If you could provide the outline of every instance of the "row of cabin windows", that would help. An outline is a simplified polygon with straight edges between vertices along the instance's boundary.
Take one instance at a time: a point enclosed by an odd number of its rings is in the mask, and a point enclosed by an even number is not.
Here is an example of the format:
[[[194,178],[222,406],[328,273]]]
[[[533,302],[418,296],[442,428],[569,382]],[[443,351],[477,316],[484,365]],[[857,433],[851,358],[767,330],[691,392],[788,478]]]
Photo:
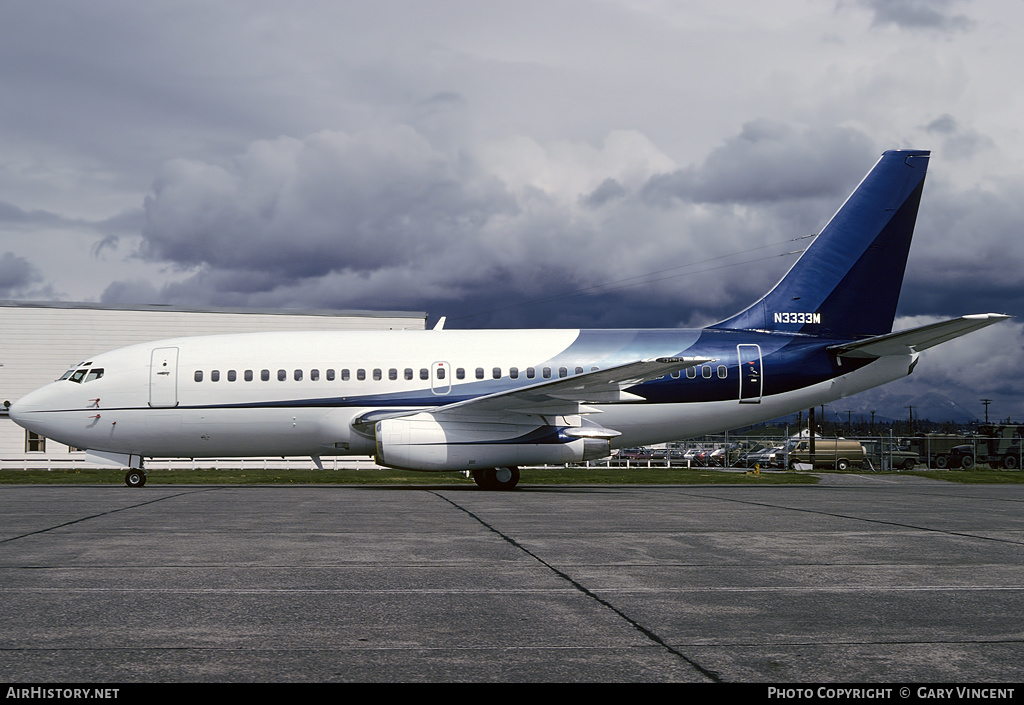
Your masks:
[[[714,373],[712,367],[707,365],[703,365],[699,367],[701,376],[706,379],[711,379]],[[720,379],[726,379],[728,376],[728,369],[724,364],[717,366],[717,377]],[[690,367],[685,370],[686,378],[693,379],[697,377],[697,367]],[[682,376],[682,371],[672,372],[671,377],[677,379]]]
[[[346,382],[352,378],[351,370],[344,368],[339,370],[329,369],[324,371],[323,378],[329,381],[341,380]],[[543,379],[551,379],[557,371],[550,367],[542,367],[539,375]],[[376,381],[384,380],[384,371],[380,368],[374,368],[370,373],[371,378]],[[295,381],[303,381],[306,372],[301,369],[294,369],[290,376]],[[309,370],[309,381],[320,381],[322,372],[316,368]],[[387,379],[394,381],[399,379],[399,369],[390,367],[387,371]],[[245,382],[254,381],[255,375],[254,370],[243,370],[241,377]],[[701,366],[701,376],[709,380],[713,375],[712,366]],[[238,372],[234,369],[226,371],[226,381],[234,382],[239,379]],[[535,379],[537,375],[537,368],[529,367],[523,371],[526,379]],[[262,369],[259,374],[260,381],[270,381],[273,375],[269,369]],[[284,369],[277,369],[276,374],[277,381],[285,381],[289,379],[289,373]],[[413,368],[405,368],[402,373],[403,380],[413,380],[415,376]],[[362,381],[367,379],[367,370],[360,368],[355,370],[355,379]],[[221,378],[221,370],[211,370],[208,378],[212,382],[219,382]],[[418,374],[420,380],[430,380],[430,369],[421,367]],[[501,379],[503,375],[502,367],[493,367],[490,375],[494,379]],[[521,372],[518,367],[510,367],[508,376],[512,379],[519,379]],[[723,380],[727,377],[727,367],[721,364],[717,369],[717,376]],[[569,376],[569,367],[558,367],[556,376],[563,378]],[[460,367],[455,370],[455,378],[461,380],[466,379],[466,370]],[[441,380],[446,379],[447,369],[440,366],[436,371],[437,378]],[[203,382],[205,374],[203,370],[195,370],[194,377],[195,382]],[[687,378],[694,379],[697,375],[697,368],[692,367],[685,370]],[[475,378],[481,380],[485,378],[485,369],[479,366],[475,371]],[[583,374],[584,368],[577,365],[573,370],[573,374]],[[676,371],[671,376],[678,379],[682,376],[682,371]],[[599,367],[591,367],[591,371],[597,371]]]
[[[323,378],[329,381],[339,380],[348,381],[353,377],[352,373],[347,367],[339,370],[329,369],[324,371]],[[302,381],[306,375],[303,369],[294,369],[291,374],[285,369],[278,369],[275,377],[279,381],[286,381],[290,377],[295,381]],[[378,381],[384,379],[384,371],[378,367],[369,372],[372,379]],[[539,375],[544,379],[552,378],[556,371],[549,367],[542,367]],[[406,380],[412,380],[417,376],[413,368],[404,368],[401,376]],[[430,369],[421,367],[417,373],[420,380],[430,380]],[[368,378],[367,370],[361,368],[355,370],[354,378],[361,381]],[[399,369],[391,368],[387,370],[387,380],[399,380]],[[320,381],[322,372],[318,369],[310,369],[309,376],[310,381]],[[259,372],[260,381],[270,381],[272,377],[271,370],[264,369]],[[227,370],[226,381],[233,382],[238,380],[239,376],[237,370]],[[537,368],[529,367],[523,371],[527,379],[537,378]],[[221,370],[212,370],[209,374],[209,381],[216,382],[221,380]],[[246,381],[252,381],[256,378],[253,370],[245,370],[240,377]],[[500,379],[503,375],[502,367],[494,367],[491,371],[492,379]],[[455,369],[455,377],[460,380],[466,379],[466,369],[461,367]],[[485,368],[479,367],[475,369],[475,379],[482,380],[486,375]],[[521,372],[519,368],[511,367],[508,375],[513,379],[519,379]],[[203,370],[195,370],[194,377],[195,382],[202,382],[206,376]],[[446,379],[448,369],[441,367],[436,370],[437,379]],[[558,378],[569,376],[569,368],[561,367],[557,369]],[[578,366],[573,369],[573,374],[582,374],[585,368]],[[594,371],[600,368],[592,367]]]

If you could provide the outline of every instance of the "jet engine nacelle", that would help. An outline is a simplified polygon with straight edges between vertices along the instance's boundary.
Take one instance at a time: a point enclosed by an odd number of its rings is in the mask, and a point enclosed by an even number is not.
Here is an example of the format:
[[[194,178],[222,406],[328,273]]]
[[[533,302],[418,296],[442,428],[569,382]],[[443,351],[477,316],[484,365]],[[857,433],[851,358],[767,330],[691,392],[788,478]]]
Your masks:
[[[471,470],[485,468],[528,465],[573,463],[605,457],[610,454],[610,434],[594,434],[602,437],[580,437],[582,429],[531,423],[490,423],[466,421],[438,421],[427,413],[414,416],[382,420],[376,423],[376,463],[389,467],[428,471]]]

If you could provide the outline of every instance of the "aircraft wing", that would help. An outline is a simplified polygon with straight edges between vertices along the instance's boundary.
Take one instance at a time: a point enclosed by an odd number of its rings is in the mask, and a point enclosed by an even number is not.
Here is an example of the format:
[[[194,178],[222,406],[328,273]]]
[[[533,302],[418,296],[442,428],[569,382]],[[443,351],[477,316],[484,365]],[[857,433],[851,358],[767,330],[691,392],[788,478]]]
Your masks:
[[[579,413],[578,405],[592,403],[618,403],[641,400],[640,396],[624,391],[628,387],[659,378],[668,374],[713,361],[710,357],[662,357],[627,363],[613,367],[543,382],[525,387],[495,393],[438,407],[429,411],[434,414],[468,410],[550,414]]]
[[[1011,317],[1004,314],[987,313],[963,316],[958,318],[894,333],[876,336],[862,340],[830,346],[829,350],[841,357],[856,358],[875,358],[887,355],[909,354],[918,352]]]
[[[662,377],[668,374],[711,362],[713,358],[697,357],[662,357],[632,362],[608,368],[545,381],[530,385],[434,407],[397,411],[383,409],[366,413],[354,421],[355,425],[368,425],[384,419],[400,417],[424,412],[435,415],[488,412],[554,415],[579,414],[581,405],[592,403],[619,403],[641,400],[640,396],[624,391],[628,387]]]

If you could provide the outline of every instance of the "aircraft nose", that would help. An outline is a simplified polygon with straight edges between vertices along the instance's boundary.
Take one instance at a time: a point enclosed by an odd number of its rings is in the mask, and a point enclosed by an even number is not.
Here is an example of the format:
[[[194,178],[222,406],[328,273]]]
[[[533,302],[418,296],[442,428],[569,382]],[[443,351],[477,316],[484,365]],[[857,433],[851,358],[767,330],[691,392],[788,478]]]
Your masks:
[[[9,405],[7,411],[9,418],[18,424],[23,426],[24,424],[25,413],[29,407],[24,402],[24,398],[22,398]]]
[[[34,391],[17,400],[7,408],[9,418],[22,427],[28,428],[27,424],[33,412],[46,410],[46,406],[45,402],[48,395],[45,390],[48,388],[44,388]]]

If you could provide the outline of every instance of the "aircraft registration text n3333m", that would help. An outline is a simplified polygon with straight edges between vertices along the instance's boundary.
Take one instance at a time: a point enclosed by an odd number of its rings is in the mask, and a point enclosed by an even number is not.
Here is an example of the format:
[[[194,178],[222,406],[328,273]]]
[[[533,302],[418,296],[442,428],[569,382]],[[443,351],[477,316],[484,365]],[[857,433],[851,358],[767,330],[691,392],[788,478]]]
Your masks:
[[[781,281],[759,301],[732,317],[702,329],[579,330],[444,330],[262,333],[177,338],[127,347],[90,357],[56,381],[16,401],[8,412],[25,429],[127,466],[126,483],[144,485],[144,459],[158,457],[228,457],[308,455],[317,463],[326,455],[374,455],[380,465],[424,471],[469,471],[478,485],[489,490],[514,488],[522,465],[574,463],[608,456],[614,449],[692,437],[763,421],[839,399],[911,374],[922,350],[1007,318],[1000,314],[974,314],[893,334],[892,328],[929,159],[927,150],[895,150],[886,152]]]

